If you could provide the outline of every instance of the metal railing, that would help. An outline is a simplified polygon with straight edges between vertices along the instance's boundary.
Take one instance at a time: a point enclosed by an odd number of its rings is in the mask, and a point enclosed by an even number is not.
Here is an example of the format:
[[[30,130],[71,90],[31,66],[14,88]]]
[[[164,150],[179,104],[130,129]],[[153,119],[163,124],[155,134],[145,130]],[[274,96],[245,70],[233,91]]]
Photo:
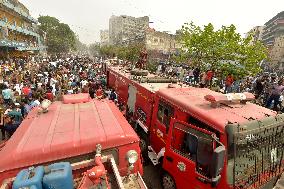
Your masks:
[[[7,27],[7,28],[17,32],[22,33],[26,35],[30,35],[36,37],[38,37],[39,39],[40,35],[33,31],[31,31],[27,29],[17,26],[11,24],[3,21],[4,20],[0,20],[0,26],[3,27]]]
[[[31,51],[35,51],[43,49],[43,47],[35,46],[31,46],[24,42],[14,41],[9,40],[5,39],[1,39],[3,40],[0,40],[0,46],[15,48],[20,51],[26,51],[24,50]]]

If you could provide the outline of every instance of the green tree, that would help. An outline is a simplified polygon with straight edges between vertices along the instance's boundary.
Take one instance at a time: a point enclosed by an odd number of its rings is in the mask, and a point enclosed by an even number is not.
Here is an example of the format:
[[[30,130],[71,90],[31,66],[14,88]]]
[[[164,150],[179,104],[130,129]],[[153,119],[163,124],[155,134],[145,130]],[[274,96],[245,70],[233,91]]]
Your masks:
[[[78,36],[76,36],[75,43],[75,48],[77,52],[77,53],[81,54],[85,54],[88,53],[89,49],[88,46],[80,41]]]
[[[108,46],[101,46],[99,49],[99,54],[102,56],[108,57],[112,57],[116,56],[116,50],[115,46],[110,45]]]
[[[118,58],[126,60],[133,62],[137,62],[139,58],[140,53],[144,46],[145,45],[138,43],[134,43],[136,44],[131,44],[127,46],[120,46],[116,47],[116,53],[118,57]]]
[[[75,50],[76,38],[76,36],[74,32],[70,29],[69,25],[62,23],[59,22],[59,20],[53,17],[47,16],[39,16],[38,20],[40,24],[39,28],[45,32],[46,32],[47,43],[48,49],[48,53],[54,54],[59,53],[66,53],[70,51],[71,50]]]
[[[136,44],[130,44],[126,46],[113,46],[115,45],[104,46],[100,47],[99,51],[100,55],[108,57],[113,57],[115,56],[119,58],[120,59],[127,60],[133,62],[134,62],[138,61],[140,52],[143,49],[144,45],[139,43],[134,43]]]
[[[89,47],[89,49],[90,55],[94,56],[94,57],[99,55],[100,51],[100,45],[95,43],[94,44],[90,44]]]
[[[264,45],[260,42],[251,43],[252,39],[251,35],[243,39],[240,34],[236,32],[236,28],[234,25],[226,26],[222,26],[219,30],[215,30],[213,25],[210,23],[202,28],[195,25],[191,22],[183,26],[179,37],[182,47],[180,50],[182,52],[180,56],[175,58],[181,61],[189,60],[191,62],[195,65],[199,66],[204,69],[213,69],[222,73],[223,76],[229,73],[233,73],[235,76],[242,77],[246,75],[255,75],[261,71],[260,64],[259,64],[262,60],[267,58],[267,51]]]

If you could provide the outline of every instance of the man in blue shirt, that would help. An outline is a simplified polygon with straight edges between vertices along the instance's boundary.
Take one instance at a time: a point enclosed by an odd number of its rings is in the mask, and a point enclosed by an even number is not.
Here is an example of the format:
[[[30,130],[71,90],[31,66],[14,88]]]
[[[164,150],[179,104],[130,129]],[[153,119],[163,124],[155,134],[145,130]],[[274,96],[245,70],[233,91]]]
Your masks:
[[[12,94],[12,90],[10,89],[6,86],[5,86],[3,91],[2,89],[2,94],[5,104],[9,104],[11,101]]]

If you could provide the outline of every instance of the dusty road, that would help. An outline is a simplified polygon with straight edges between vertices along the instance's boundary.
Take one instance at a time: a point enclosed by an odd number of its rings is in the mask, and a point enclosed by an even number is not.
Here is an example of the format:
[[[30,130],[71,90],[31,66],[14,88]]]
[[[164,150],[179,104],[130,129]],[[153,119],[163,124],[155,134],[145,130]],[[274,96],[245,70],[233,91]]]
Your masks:
[[[162,189],[162,187],[161,185],[159,171],[156,166],[155,168],[151,162],[148,164],[150,165],[144,166],[144,174],[143,178],[148,188],[149,189]]]

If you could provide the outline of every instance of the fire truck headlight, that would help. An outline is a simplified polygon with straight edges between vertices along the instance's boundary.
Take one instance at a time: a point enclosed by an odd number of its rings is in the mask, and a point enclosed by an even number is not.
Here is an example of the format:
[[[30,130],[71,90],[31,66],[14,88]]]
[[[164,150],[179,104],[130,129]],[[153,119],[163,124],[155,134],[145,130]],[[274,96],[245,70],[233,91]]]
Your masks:
[[[127,152],[127,156],[126,156],[129,163],[130,164],[134,164],[138,159],[138,153],[134,150],[130,150]]]

